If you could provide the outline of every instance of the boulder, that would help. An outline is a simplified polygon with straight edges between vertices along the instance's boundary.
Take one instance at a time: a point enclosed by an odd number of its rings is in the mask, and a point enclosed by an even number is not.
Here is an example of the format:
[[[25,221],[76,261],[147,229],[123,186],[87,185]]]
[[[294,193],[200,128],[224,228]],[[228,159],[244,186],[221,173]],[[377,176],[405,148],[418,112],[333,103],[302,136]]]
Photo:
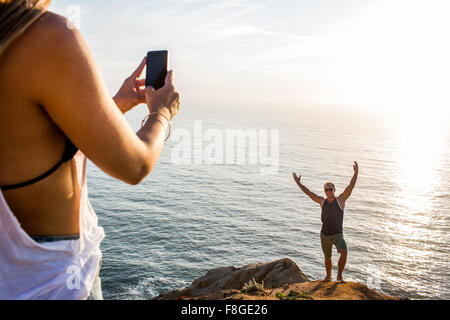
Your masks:
[[[275,288],[285,284],[298,283],[308,281],[307,277],[302,272],[295,262],[287,258],[267,263],[263,263],[251,264],[240,267],[229,266],[213,269],[209,271],[203,276],[193,281],[192,285],[184,289],[167,292],[154,299],[175,299],[183,296],[196,297],[207,296],[222,290],[234,289],[235,290],[240,290],[244,284],[254,278],[256,282],[261,283],[264,281],[264,288]]]

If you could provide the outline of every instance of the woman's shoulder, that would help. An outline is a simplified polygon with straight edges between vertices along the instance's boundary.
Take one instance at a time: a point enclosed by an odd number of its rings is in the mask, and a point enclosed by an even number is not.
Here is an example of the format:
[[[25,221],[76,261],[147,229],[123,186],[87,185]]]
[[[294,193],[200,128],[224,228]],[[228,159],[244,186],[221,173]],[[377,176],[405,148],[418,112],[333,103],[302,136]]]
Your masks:
[[[47,57],[52,55],[52,51],[58,47],[65,46],[75,40],[74,30],[69,28],[68,20],[64,17],[55,13],[48,11],[46,11],[24,31],[22,32],[20,36],[9,45],[2,57],[2,61],[6,59],[9,63],[14,63],[14,61],[18,60],[17,57],[29,56],[29,51],[33,52],[33,57],[37,57],[42,53]]]
[[[31,101],[36,102],[42,105],[44,100],[58,96],[68,95],[68,91],[55,90],[55,85],[60,85],[61,78],[66,81],[72,80],[68,75],[80,69],[80,65],[87,64],[79,58],[88,52],[88,47],[79,31],[71,27],[66,18],[53,12],[46,11],[18,37],[5,51],[0,60],[0,85],[4,84],[12,88],[17,87],[21,88],[20,95]],[[23,88],[24,83],[33,84]],[[12,94],[18,94],[15,90]],[[71,83],[69,87],[75,85]]]
[[[33,25],[31,25],[27,33],[27,40],[36,41],[40,46],[44,46],[47,44],[51,45],[52,47],[65,44],[67,41],[71,41],[76,35],[77,30],[71,27],[72,25],[67,18],[53,12],[47,11],[41,15]]]
[[[11,68],[21,69],[31,76],[35,75],[36,77],[41,78],[54,69],[58,69],[62,65],[66,65],[68,57],[72,57],[86,48],[81,34],[77,29],[71,28],[71,25],[65,17],[49,11],[45,11],[16,41],[15,40],[5,52],[4,58]],[[42,64],[37,64],[36,61],[47,61]]]
[[[59,32],[67,30],[70,30],[70,25],[67,18],[56,13],[50,11],[46,11],[41,15],[31,27],[30,29],[39,32],[47,31],[48,32]]]

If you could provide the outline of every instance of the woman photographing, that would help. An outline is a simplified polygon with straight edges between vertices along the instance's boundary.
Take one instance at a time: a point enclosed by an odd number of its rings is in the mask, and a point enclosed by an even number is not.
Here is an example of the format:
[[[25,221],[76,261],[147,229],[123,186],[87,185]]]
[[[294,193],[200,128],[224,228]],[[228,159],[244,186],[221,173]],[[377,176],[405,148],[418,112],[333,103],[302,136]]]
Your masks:
[[[104,236],[103,228],[98,225],[98,219],[89,202],[86,186],[86,158],[110,176],[132,185],[139,184],[153,169],[162,151],[171,120],[179,111],[179,96],[174,87],[172,70],[167,73],[164,87],[155,91],[151,86],[144,89],[145,79],[139,79],[146,64],[145,58],[133,74],[127,78],[114,98],[110,97],[93,57],[82,35],[77,29],[69,28],[66,18],[45,10],[51,1],[1,0],[0,5],[0,261],[0,299],[102,299],[99,272],[101,261],[100,244]],[[140,130],[135,134],[123,114],[141,103],[146,103],[150,114]]]

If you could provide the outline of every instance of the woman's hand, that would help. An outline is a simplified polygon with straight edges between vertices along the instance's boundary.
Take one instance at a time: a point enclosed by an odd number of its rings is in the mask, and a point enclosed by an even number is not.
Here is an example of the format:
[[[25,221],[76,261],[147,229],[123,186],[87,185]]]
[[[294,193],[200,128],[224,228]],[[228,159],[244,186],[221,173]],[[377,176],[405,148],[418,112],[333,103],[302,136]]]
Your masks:
[[[130,110],[137,105],[146,102],[145,95],[145,90],[141,87],[145,87],[145,79],[138,79],[141,75],[146,64],[146,56],[144,58],[138,67],[131,76],[126,79],[121,87],[113,99],[121,111],[125,113]]]
[[[154,112],[158,112],[169,113],[169,121],[179,112],[180,98],[179,93],[175,89],[173,82],[173,70],[170,70],[167,74],[165,80],[165,85],[161,88],[157,90],[150,86],[146,88],[145,93],[145,99],[147,103],[150,113]]]

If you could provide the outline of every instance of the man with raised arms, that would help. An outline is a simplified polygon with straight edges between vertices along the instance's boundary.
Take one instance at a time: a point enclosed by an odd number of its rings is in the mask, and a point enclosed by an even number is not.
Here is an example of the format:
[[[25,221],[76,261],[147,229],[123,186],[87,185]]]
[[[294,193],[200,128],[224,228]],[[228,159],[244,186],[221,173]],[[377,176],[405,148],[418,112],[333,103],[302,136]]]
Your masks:
[[[321,281],[326,282],[331,280],[332,260],[332,247],[334,244],[340,256],[338,263],[338,268],[337,281],[344,282],[342,275],[347,259],[347,246],[343,236],[343,216],[346,201],[351,194],[356,182],[358,174],[358,163],[355,161],[353,166],[354,174],[349,184],[342,194],[337,197],[335,195],[336,190],[334,184],[328,181],[324,185],[325,198],[317,195],[304,186],[300,181],[301,176],[297,176],[295,172],[293,174],[294,180],[304,193],[308,195],[311,199],[319,204],[322,210],[321,214],[322,228],[320,233],[322,250],[324,254],[325,259],[326,277]]]

